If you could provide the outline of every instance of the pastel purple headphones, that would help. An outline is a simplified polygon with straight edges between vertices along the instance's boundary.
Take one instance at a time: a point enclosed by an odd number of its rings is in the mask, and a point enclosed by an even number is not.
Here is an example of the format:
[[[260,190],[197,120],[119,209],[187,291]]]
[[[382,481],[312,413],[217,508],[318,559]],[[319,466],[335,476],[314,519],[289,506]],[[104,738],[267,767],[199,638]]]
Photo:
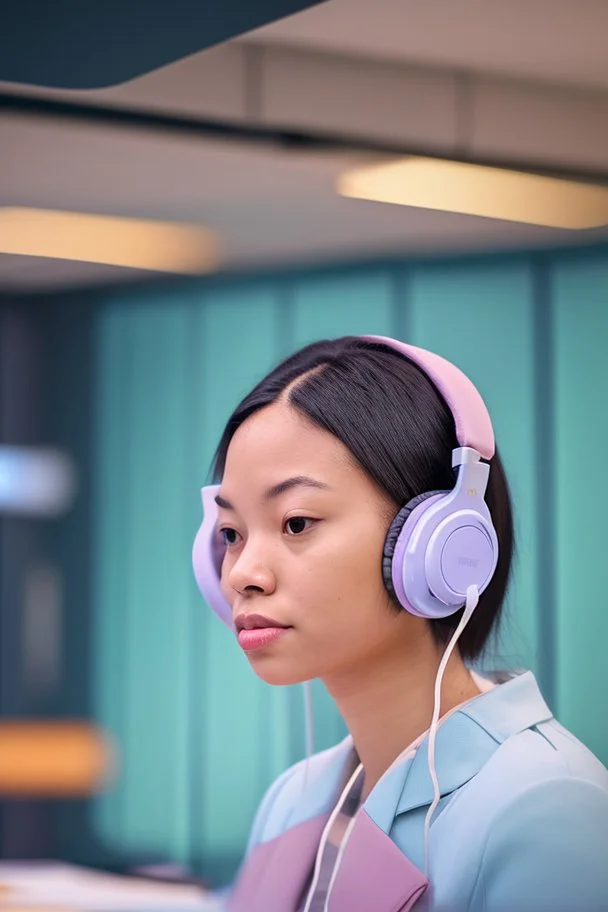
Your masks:
[[[385,540],[382,571],[386,587],[406,610],[419,617],[430,619],[448,617],[465,604],[467,588],[474,584],[481,594],[488,585],[496,568],[498,557],[498,541],[484,497],[489,475],[489,465],[479,459],[491,460],[495,447],[492,425],[486,406],[474,385],[456,366],[434,353],[383,336],[363,336],[365,340],[384,344],[400,352],[422,369],[442,395],[453,414],[459,447],[452,452],[452,467],[458,469],[455,487],[449,491],[424,492],[408,502],[399,512],[390,526]],[[217,509],[214,499],[219,490],[219,484],[202,488],[203,521],[195,539],[193,550],[193,567],[198,586],[207,603],[223,622],[233,630],[232,611],[220,588],[220,576],[224,549],[220,538],[216,533]]]

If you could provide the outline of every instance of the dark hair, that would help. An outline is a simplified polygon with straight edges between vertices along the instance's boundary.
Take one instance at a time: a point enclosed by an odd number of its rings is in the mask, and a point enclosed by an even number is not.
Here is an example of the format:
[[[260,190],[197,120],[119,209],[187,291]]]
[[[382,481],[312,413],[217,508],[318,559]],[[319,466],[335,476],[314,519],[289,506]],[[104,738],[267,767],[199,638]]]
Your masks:
[[[452,489],[456,481],[451,466],[451,452],[458,445],[452,413],[436,388],[424,372],[400,353],[383,344],[349,336],[310,344],[281,362],[239,404],[227,423],[215,456],[214,477],[218,482],[223,474],[229,444],[238,427],[254,412],[276,401],[293,382],[287,401],[314,424],[330,432],[342,442],[365,471],[395,503],[395,512],[415,496],[427,491]],[[486,500],[499,540],[499,560],[493,579],[480,598],[480,603],[459,639],[458,648],[464,660],[479,658],[492,632],[497,632],[509,578],[513,547],[513,523],[508,486],[498,451],[492,459]],[[446,619],[429,621],[436,642],[446,644],[463,615],[460,610]],[[402,609],[393,597],[395,608]]]

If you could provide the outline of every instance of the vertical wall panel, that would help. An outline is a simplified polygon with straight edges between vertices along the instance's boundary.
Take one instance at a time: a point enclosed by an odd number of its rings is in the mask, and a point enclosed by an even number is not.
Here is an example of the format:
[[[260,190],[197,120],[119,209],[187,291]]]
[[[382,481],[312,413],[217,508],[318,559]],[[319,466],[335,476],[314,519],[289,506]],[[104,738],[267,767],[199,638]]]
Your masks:
[[[290,341],[291,347],[296,348],[313,341],[345,335],[374,334],[390,334],[393,330],[392,312],[393,302],[391,275],[388,270],[380,272],[375,271],[351,274],[347,272],[329,277],[315,277],[295,282],[293,288],[293,335]]]
[[[189,806],[187,796],[188,731],[187,726],[189,635],[186,601],[189,580],[176,569],[184,566],[183,555],[186,550],[184,473],[188,441],[184,434],[187,375],[182,354],[188,337],[188,311],[184,303],[174,299],[136,309],[133,315],[130,388],[133,397],[130,413],[128,548],[125,632],[128,649],[127,664],[125,753],[129,760],[130,787],[125,789],[125,828],[140,845],[164,846],[170,833],[173,853],[182,859],[186,850]]]
[[[105,340],[113,333],[105,378],[109,393],[105,411],[109,423],[101,437],[109,449],[103,489],[103,511],[111,520],[114,535],[96,570],[103,591],[103,577],[117,571],[112,605],[100,600],[98,611],[105,619],[111,654],[105,656],[105,674],[100,681],[102,692],[115,668],[122,677],[120,730],[116,733],[121,756],[120,837],[129,847],[163,852],[169,844],[172,857],[184,858],[188,850],[188,719],[189,679],[188,578],[175,569],[184,566],[183,556],[186,551],[184,477],[187,453],[185,402],[187,379],[183,354],[188,335],[187,308],[175,300],[162,308],[152,305],[131,309],[126,320],[116,314]],[[111,556],[114,548],[122,549],[118,561]],[[117,407],[117,412],[108,414],[108,408]]]
[[[94,823],[101,837],[110,844],[123,843],[122,802],[124,791],[124,746],[122,738],[125,725],[123,710],[126,669],[124,651],[125,578],[128,554],[124,538],[124,522],[128,509],[127,455],[129,442],[129,405],[126,393],[129,382],[131,312],[125,308],[109,306],[102,313],[97,325],[97,360],[95,374],[96,435],[93,461],[94,471],[93,488],[95,528],[93,534],[93,578],[91,587],[95,594],[93,607],[92,630],[94,665],[91,670],[93,702],[98,720],[115,740],[118,753],[117,783],[95,803]]]
[[[354,275],[347,272],[333,277],[303,279],[295,283],[292,291],[293,309],[292,318],[293,334],[289,341],[292,350],[313,341],[345,335],[380,334],[391,336],[394,332],[394,286],[391,273],[387,270],[382,272],[372,271]],[[334,744],[346,734],[345,726],[333,702],[320,682],[313,682],[313,697],[315,749],[323,749]],[[302,700],[299,693],[293,693],[294,716],[301,715]]]
[[[561,720],[608,764],[608,727],[605,702],[608,691],[608,664],[606,658],[608,631],[605,572],[607,546],[608,489],[604,480],[604,466],[608,449],[608,427],[606,398],[608,387],[608,257],[601,262],[576,262],[559,266],[554,274],[555,359],[555,441],[556,466],[554,499],[557,523],[556,538],[556,603],[558,645],[556,657],[559,713]]]
[[[536,475],[534,333],[533,287],[530,269],[526,265],[474,266],[463,264],[453,268],[420,270],[413,275],[410,293],[412,341],[452,360],[468,374],[484,396],[493,419],[497,441],[506,469],[514,503],[517,543],[517,556],[499,656],[488,655],[488,664],[537,668],[538,661],[537,596],[537,565],[538,529],[535,504]]]

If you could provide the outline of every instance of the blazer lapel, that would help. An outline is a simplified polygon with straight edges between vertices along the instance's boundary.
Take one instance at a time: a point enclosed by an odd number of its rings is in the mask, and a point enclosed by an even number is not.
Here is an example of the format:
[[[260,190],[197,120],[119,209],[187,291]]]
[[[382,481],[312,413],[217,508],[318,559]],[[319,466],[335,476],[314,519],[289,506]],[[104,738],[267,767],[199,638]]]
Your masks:
[[[274,839],[256,846],[246,860],[228,901],[227,912],[294,912],[313,868],[319,841],[330,814],[323,814],[293,827]],[[369,906],[366,912],[375,907]]]
[[[339,868],[328,903],[329,912],[395,912],[409,912],[426,889],[428,882],[424,875],[400,850],[362,808],[358,813]]]

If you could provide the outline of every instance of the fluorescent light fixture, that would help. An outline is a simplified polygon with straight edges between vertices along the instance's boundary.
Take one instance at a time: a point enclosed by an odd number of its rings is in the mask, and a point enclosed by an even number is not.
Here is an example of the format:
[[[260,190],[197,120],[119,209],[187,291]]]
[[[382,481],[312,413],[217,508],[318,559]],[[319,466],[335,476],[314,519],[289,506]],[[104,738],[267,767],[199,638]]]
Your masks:
[[[471,164],[424,158],[413,157],[388,163],[351,169],[340,176],[337,189],[342,196],[408,206],[567,229],[587,229],[608,225],[608,187]]]
[[[71,459],[63,452],[54,448],[0,445],[0,514],[15,514],[33,517],[54,517],[60,515],[69,508],[75,496],[77,483],[76,470]]]
[[[0,253],[34,256],[111,265],[164,272],[197,274],[214,268],[218,263],[219,246],[211,232],[200,226],[71,212],[19,207],[0,208]]]

